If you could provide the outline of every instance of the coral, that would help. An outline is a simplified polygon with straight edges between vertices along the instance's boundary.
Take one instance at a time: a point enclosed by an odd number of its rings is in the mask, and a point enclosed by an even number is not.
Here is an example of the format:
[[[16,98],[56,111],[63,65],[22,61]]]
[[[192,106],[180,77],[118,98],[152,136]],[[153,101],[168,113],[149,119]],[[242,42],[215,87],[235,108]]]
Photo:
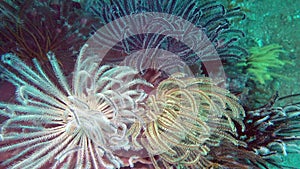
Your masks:
[[[245,70],[248,75],[249,73],[250,79],[251,79],[258,82],[262,84],[266,84],[266,81],[271,80],[276,77],[283,77],[285,76],[280,76],[278,73],[274,72],[274,69],[278,69],[283,67],[286,64],[290,64],[292,63],[286,60],[280,60],[279,55],[280,53],[284,53],[285,52],[280,45],[276,44],[272,44],[262,47],[253,47],[249,50],[251,55],[244,60],[237,64],[240,66],[244,67]]]

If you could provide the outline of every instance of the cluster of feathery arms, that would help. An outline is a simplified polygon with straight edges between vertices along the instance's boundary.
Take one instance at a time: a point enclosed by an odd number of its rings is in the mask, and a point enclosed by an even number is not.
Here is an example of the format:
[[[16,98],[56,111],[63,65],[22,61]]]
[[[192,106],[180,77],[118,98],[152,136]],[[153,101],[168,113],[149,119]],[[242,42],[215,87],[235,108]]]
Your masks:
[[[63,74],[53,53],[48,54],[54,73],[57,77],[59,86],[48,77],[39,64],[37,60],[33,60],[37,71],[33,70],[12,53],[2,55],[2,62],[13,67],[21,76],[16,75],[1,65],[2,77],[16,85],[17,100],[22,104],[15,104],[1,103],[1,115],[9,119],[2,124],[1,145],[0,152],[10,151],[21,149],[19,153],[4,161],[4,166],[13,162],[13,168],[28,166],[41,167],[50,159],[55,158],[54,166],[59,167],[64,163],[71,165],[70,161],[77,156],[85,158],[76,158],[76,164],[80,166],[103,166],[107,168],[119,168],[125,165],[121,158],[127,158],[128,165],[133,166],[133,161],[149,157],[155,167],[176,165],[181,164],[189,166],[199,166],[206,167],[213,163],[204,157],[209,153],[211,146],[218,146],[223,139],[228,140],[236,145],[243,146],[244,142],[234,139],[237,135],[234,121],[243,126],[244,111],[237,102],[237,98],[228,91],[217,86],[208,78],[196,78],[188,77],[182,73],[176,73],[164,80],[149,94],[142,90],[143,86],[153,87],[154,86],[142,78],[135,78],[138,72],[132,68],[125,66],[112,66],[104,65],[97,68],[83,64],[78,62],[74,72],[71,88]],[[148,152],[141,157],[138,152],[144,151]],[[126,151],[124,155],[118,156],[118,152]],[[159,162],[155,159],[156,155],[160,158]],[[127,151],[134,155],[126,155]],[[81,61],[81,56],[77,59]]]
[[[259,110],[245,112],[235,96],[228,91],[216,85],[213,80],[205,77],[191,77],[179,72],[171,74],[162,80],[155,86],[141,77],[136,67],[99,65],[95,56],[83,57],[85,46],[78,57],[71,80],[65,76],[58,61],[51,50],[59,57],[70,58],[77,53],[92,30],[92,21],[83,16],[78,15],[77,9],[68,10],[76,4],[70,1],[53,5],[48,2],[37,3],[31,1],[17,1],[12,5],[7,1],[0,2],[3,20],[0,43],[1,59],[0,69],[1,79],[7,80],[15,86],[16,98],[14,103],[0,103],[1,126],[0,141],[0,154],[7,154],[0,157],[2,166],[13,168],[46,168],[51,166],[55,168],[109,168],[136,167],[140,164],[151,165],[156,168],[186,167],[191,168],[253,168],[267,167],[266,163],[277,164],[270,156],[281,154],[285,155],[289,152],[299,152],[293,141],[299,139],[299,106],[293,105],[280,108],[265,107]],[[180,16],[203,29],[217,51],[221,60],[234,59],[247,55],[247,51],[237,46],[235,42],[244,35],[241,31],[227,28],[231,25],[228,18],[244,18],[244,14],[236,8],[226,11],[222,5],[209,2],[198,8],[196,1],[181,1],[172,0],[167,3],[159,0],[152,4],[133,0],[129,1],[113,1],[109,3],[93,1],[89,7],[94,15],[99,15],[94,19],[104,24],[123,16],[141,12],[163,12]],[[146,42],[137,35],[129,38],[122,43],[116,44],[114,50],[129,55]],[[171,43],[166,45],[166,49],[178,54],[185,54],[187,46],[175,45]],[[33,69],[15,55],[19,55],[23,59],[38,57],[32,60]],[[180,57],[187,63],[196,60],[189,53]],[[43,69],[39,61],[45,61],[50,60],[51,70]],[[146,86],[151,92],[145,91]],[[189,10],[183,10],[185,5]]]
[[[1,144],[0,153],[12,153],[7,159],[3,160],[2,165],[13,168],[34,167],[38,168],[50,165],[55,168],[65,167],[120,168],[125,166],[134,167],[135,163],[141,163],[150,164],[157,168],[173,167],[178,165],[193,168],[202,167],[200,168],[235,166],[245,168],[254,164],[264,166],[264,160],[261,156],[269,156],[281,152],[285,155],[288,150],[285,142],[298,139],[290,133],[298,134],[299,126],[296,122],[299,118],[299,106],[289,106],[284,109],[266,108],[259,110],[245,113],[237,101],[237,98],[228,91],[215,85],[211,79],[204,77],[188,77],[182,73],[175,73],[160,82],[158,86],[154,88],[152,84],[141,78],[137,78],[138,71],[126,66],[95,65],[91,56],[84,60],[82,54],[78,57],[71,84],[63,74],[53,53],[48,53],[48,57],[58,81],[52,81],[43,70],[37,60],[33,60],[35,71],[19,59],[16,55],[9,53],[2,56],[1,77],[12,83],[16,88],[16,98],[19,104],[7,103],[0,103],[1,110],[0,115],[8,119],[1,124]],[[242,153],[245,158],[249,158],[251,162],[233,155]],[[142,89],[146,86],[154,89],[150,92],[146,92]],[[17,73],[13,73],[11,69],[15,69]],[[222,149],[223,143],[227,147]],[[7,69],[5,65],[12,67]],[[260,138],[257,134],[264,136]]]

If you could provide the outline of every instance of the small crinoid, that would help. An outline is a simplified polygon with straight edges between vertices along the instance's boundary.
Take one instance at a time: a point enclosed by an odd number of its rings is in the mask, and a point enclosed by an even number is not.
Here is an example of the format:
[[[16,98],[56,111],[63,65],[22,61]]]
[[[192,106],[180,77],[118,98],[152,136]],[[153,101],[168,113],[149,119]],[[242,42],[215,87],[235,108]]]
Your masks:
[[[244,36],[242,31],[231,28],[230,22],[232,18],[245,18],[244,14],[237,7],[227,11],[222,5],[213,1],[205,3],[201,3],[195,0],[169,0],[171,1],[158,0],[151,2],[143,0],[110,0],[106,1],[103,0],[99,1],[90,1],[81,4],[88,9],[87,12],[92,12],[104,25],[120,19],[110,30],[106,31],[104,35],[99,37],[106,40],[101,44],[107,44],[114,43],[113,50],[113,54],[120,53],[116,56],[106,58],[108,62],[118,62],[124,59],[124,57],[130,55],[138,50],[152,48],[159,48],[176,54],[192,68],[194,73],[199,73],[199,68],[202,62],[209,61],[234,59],[235,60],[247,55],[247,52],[236,44],[240,37]],[[149,26],[157,25],[156,32],[138,33],[128,36],[128,32],[133,31],[137,31],[145,29],[148,25],[144,25],[145,20],[152,22]],[[141,24],[132,22],[134,29],[127,29],[131,26],[126,23],[126,18],[145,14],[146,18],[139,20]],[[152,20],[152,17],[147,17],[150,13],[155,15],[166,14],[180,18],[172,21],[168,20],[169,16],[163,16],[162,18]],[[199,29],[198,32],[205,32],[200,35],[195,35],[195,31],[191,30],[189,24],[191,24]],[[208,47],[212,44],[218,54],[218,58]],[[177,40],[173,35],[183,36],[187,41]],[[118,43],[112,38],[119,34],[124,39],[118,39]],[[159,32],[162,28],[170,29],[163,32]],[[193,45],[194,49],[186,43],[188,41]],[[205,35],[209,41],[203,40]],[[183,22],[179,19],[187,21]],[[200,51],[195,51],[195,49]]]
[[[48,76],[49,72],[45,73],[36,58],[33,61],[35,70],[32,69],[19,59],[16,55],[9,53],[2,56],[2,62],[0,66],[1,74],[1,78],[11,82],[16,88],[16,99],[18,103],[0,103],[0,117],[7,119],[1,124],[0,147],[1,160],[1,167],[20,168],[67,168],[119,168],[126,165],[132,164],[133,159],[129,156],[120,157],[115,151],[130,151],[132,147],[130,146],[127,134],[128,127],[136,120],[135,114],[141,111],[138,105],[145,99],[146,95],[143,91],[138,89],[136,86],[141,85],[150,85],[146,81],[134,78],[138,72],[127,66],[110,66],[106,65],[100,66],[95,62],[93,56],[83,60],[84,49],[78,58],[75,68],[71,85],[67,81],[53,53],[48,53],[48,57],[54,73],[57,78],[57,81],[51,81]],[[12,73],[13,69],[17,73]]]
[[[91,27],[92,19],[89,17],[84,15],[83,11],[80,9],[80,5],[70,0],[66,1],[55,1],[29,0],[4,1],[6,0],[0,2],[1,19],[0,30],[0,55],[9,52],[17,54],[22,60],[36,58],[40,61],[47,61],[47,53],[50,51],[55,52],[58,59],[60,61],[64,59],[66,63],[71,62],[72,67],[74,63],[74,57],[78,55],[80,48],[87,39],[91,31]]]
[[[282,60],[279,58],[280,54],[285,52],[281,45],[275,44],[272,44],[261,47],[253,47],[249,50],[250,54],[251,55],[238,63],[238,66],[242,66],[244,70],[249,76],[250,79],[261,84],[266,84],[267,81],[272,80],[276,77],[285,78],[287,77],[282,76],[276,72],[277,70],[287,64],[291,64],[293,63],[287,60]]]
[[[219,146],[222,141],[227,140],[235,145],[244,146],[243,142],[239,142],[236,138],[236,129],[233,121],[238,122],[241,126],[244,115],[243,108],[237,103],[237,99],[226,90],[216,86],[210,78],[195,78],[187,77],[181,73],[176,73],[166,79],[161,81],[158,86],[147,98],[145,112],[139,114],[142,120],[135,122],[128,131],[133,137],[131,137],[133,146],[138,149],[144,147],[147,151],[155,168],[164,168],[175,167],[179,165],[195,168],[204,168],[213,165],[208,156],[211,147]]]
[[[288,81],[292,80],[292,78],[286,76],[280,71],[295,64],[285,57],[286,52],[281,45],[277,44],[271,44],[266,46],[258,47],[253,47],[249,49],[250,55],[242,60],[241,59],[237,65],[240,68],[235,71],[239,74],[245,74],[248,76],[243,76],[246,81],[247,90],[244,94],[243,104],[245,108],[250,109],[257,109],[268,103],[270,99],[278,89],[280,80],[284,79]]]

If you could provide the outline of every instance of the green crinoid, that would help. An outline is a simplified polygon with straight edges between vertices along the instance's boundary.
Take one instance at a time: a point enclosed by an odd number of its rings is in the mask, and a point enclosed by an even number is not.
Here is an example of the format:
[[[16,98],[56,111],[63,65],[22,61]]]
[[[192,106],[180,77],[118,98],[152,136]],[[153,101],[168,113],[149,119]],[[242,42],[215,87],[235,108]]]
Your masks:
[[[290,61],[286,60],[281,60],[279,56],[280,56],[280,53],[285,53],[285,50],[283,50],[281,45],[277,44],[272,44],[261,47],[253,47],[248,51],[252,54],[244,60],[239,63],[238,62],[238,66],[243,66],[246,71],[246,73],[250,76],[249,78],[260,83],[265,85],[266,81],[274,79],[274,77],[284,77],[280,75],[274,70],[281,68],[285,65],[288,64],[292,64]]]

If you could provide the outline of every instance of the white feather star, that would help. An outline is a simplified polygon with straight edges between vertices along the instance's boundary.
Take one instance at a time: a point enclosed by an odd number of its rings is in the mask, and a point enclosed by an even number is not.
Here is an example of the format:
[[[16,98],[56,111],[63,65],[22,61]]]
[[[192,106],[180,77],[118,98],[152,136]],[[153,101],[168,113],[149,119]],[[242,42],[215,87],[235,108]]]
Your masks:
[[[124,66],[100,66],[93,61],[93,58],[82,59],[84,51],[87,46],[84,46],[76,64],[71,85],[70,86],[59,65],[53,53],[48,53],[48,57],[58,82],[53,82],[34,58],[33,62],[36,70],[33,70],[13,54],[9,53],[2,56],[2,64],[0,65],[1,77],[12,83],[16,88],[16,98],[19,104],[4,103],[0,103],[0,115],[8,119],[2,123],[1,130],[0,154],[11,153],[12,155],[1,164],[11,168],[38,168],[50,165],[54,168],[60,168],[64,167],[71,168],[119,168],[123,166],[123,161],[113,152],[117,150],[127,150],[131,148],[126,132],[128,127],[136,118],[135,113],[139,111],[138,104],[147,96],[144,92],[136,88],[137,85],[150,85],[142,80],[132,78],[138,73],[131,68]],[[7,69],[4,65],[12,67]],[[11,68],[16,72],[12,73]]]

